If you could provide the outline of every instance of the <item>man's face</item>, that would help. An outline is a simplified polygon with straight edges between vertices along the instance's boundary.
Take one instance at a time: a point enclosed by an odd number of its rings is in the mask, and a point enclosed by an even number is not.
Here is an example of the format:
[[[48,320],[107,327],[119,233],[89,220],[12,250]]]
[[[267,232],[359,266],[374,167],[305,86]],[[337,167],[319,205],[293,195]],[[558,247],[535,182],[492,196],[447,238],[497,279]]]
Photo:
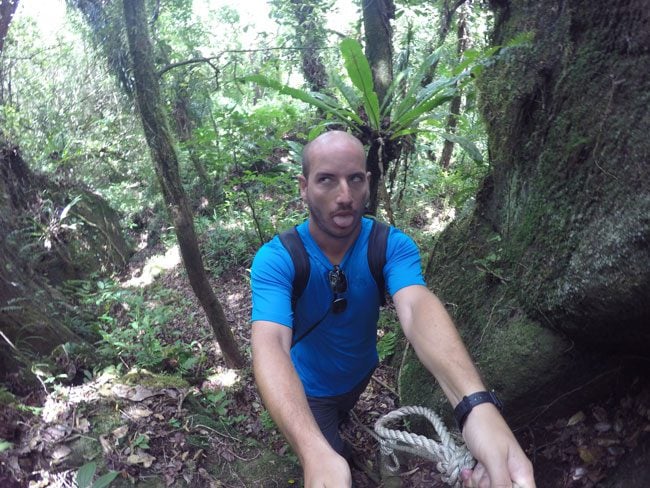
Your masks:
[[[309,177],[299,176],[302,199],[307,203],[314,229],[319,235],[313,237],[330,238],[344,238],[356,236],[369,194],[369,174],[365,168],[365,155],[361,146],[344,136],[333,136],[324,138],[324,142],[314,145],[309,151]]]

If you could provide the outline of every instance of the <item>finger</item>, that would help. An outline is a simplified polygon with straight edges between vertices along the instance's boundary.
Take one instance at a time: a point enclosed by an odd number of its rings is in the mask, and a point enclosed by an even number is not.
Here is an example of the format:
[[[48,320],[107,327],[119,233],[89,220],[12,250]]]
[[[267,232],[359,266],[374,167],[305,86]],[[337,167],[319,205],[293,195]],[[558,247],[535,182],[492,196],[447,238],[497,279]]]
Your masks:
[[[488,479],[487,483],[485,486],[493,488],[512,488],[512,480],[506,464],[499,459],[493,459],[488,464],[486,461],[485,473]],[[477,485],[482,488],[483,485]]]
[[[481,463],[477,463],[473,471],[471,478],[472,487],[479,488],[485,486],[485,482],[487,482],[489,487],[489,477],[487,476],[487,472],[485,468]]]
[[[472,488],[471,479],[471,475],[472,477],[473,470],[469,468],[465,468],[461,470],[460,478],[461,477],[462,484],[464,488]]]

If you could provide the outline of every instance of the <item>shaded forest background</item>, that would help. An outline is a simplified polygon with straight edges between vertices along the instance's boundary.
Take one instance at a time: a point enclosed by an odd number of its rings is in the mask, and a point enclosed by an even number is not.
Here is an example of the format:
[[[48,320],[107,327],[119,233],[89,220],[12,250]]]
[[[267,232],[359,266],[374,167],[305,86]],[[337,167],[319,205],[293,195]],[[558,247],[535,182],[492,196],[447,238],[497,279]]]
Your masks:
[[[55,10],[33,17],[39,6],[27,0],[0,0],[0,409],[0,482],[12,486],[96,483],[219,486],[264,486],[298,481],[299,467],[257,397],[249,370],[247,269],[257,248],[278,232],[305,219],[296,184],[302,146],[325,129],[346,128],[366,144],[373,184],[369,211],[405,230],[420,244],[428,285],[446,302],[486,380],[507,401],[506,415],[536,465],[539,486],[643,486],[650,481],[650,470],[639,462],[647,456],[650,427],[647,376],[650,312],[649,76],[650,6],[645,0],[616,0],[605,10],[592,2],[363,0],[350,5],[328,0],[276,0],[243,6],[194,0],[68,0],[57,30]],[[370,427],[379,415],[401,404],[423,404],[449,414],[436,385],[412,355],[389,305],[382,315],[377,345],[383,362],[359,408],[360,422]],[[375,442],[355,425],[352,439],[368,459],[369,469],[355,478],[358,487],[380,484]],[[438,485],[431,465],[413,460],[400,479],[403,486]]]

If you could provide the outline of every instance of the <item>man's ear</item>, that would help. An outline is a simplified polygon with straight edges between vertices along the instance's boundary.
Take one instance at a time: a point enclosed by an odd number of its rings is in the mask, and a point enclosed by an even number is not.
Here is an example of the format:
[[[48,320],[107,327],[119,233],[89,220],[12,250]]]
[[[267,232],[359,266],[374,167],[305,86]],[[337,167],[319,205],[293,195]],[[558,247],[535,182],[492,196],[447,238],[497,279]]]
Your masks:
[[[299,187],[301,196],[304,201],[306,197],[307,179],[304,175],[300,174],[302,175],[298,175]]]

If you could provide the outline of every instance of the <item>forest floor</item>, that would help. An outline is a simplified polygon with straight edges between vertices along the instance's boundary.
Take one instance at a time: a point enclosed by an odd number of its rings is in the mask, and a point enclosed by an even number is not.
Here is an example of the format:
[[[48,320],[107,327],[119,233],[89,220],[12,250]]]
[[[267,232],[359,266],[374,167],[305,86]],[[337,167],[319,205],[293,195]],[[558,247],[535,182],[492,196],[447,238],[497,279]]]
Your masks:
[[[141,371],[122,377],[107,373],[74,385],[22,390],[21,403],[42,411],[0,402],[0,438],[14,441],[14,447],[0,453],[0,487],[28,486],[35,487],[72,486],[77,468],[91,460],[120,473],[111,486],[277,487],[301,485],[301,472],[297,459],[265,413],[250,370],[228,371],[183,270],[179,266],[157,277],[182,307],[163,332],[173,342],[180,331],[183,342],[194,343],[207,354],[213,375],[199,378],[189,384],[173,380],[173,376],[160,376]],[[610,393],[601,400],[555,419],[539,419],[516,433],[535,465],[538,487],[596,487],[650,430],[650,391],[645,383],[631,381],[623,394]],[[395,391],[396,371],[387,360],[381,364],[354,411],[354,417],[343,429],[345,438],[353,445],[359,465],[353,469],[354,486],[360,488],[380,486],[445,487],[431,461],[413,457],[403,462],[397,476],[381,479],[378,444],[368,432],[378,418],[400,406]],[[212,283],[226,312],[227,320],[241,349],[249,356],[250,296],[245,268],[229,269]],[[62,368],[72,370],[82,368],[72,357],[62,359]],[[137,275],[143,264],[144,254],[133,260],[131,274]]]

